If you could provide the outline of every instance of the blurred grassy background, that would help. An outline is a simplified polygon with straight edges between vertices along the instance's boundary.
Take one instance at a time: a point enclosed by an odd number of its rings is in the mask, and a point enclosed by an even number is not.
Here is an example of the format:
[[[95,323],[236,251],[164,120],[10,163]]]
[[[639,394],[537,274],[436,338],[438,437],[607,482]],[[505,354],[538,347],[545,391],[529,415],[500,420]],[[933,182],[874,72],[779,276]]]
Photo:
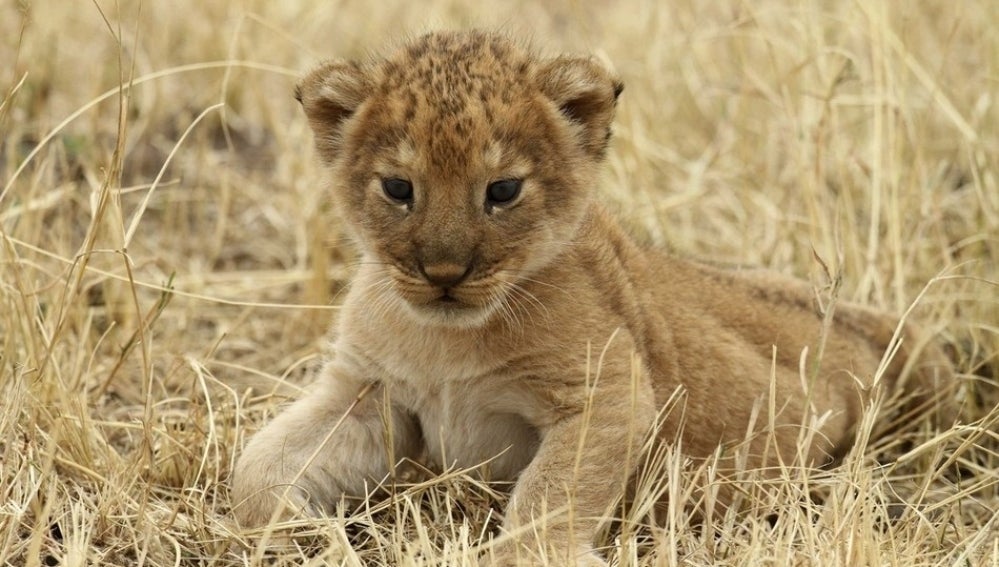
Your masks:
[[[444,549],[479,537],[473,527],[488,524],[483,487],[440,483],[411,510],[354,518],[355,528],[313,533],[312,544],[273,550],[228,525],[226,477],[242,439],[307,381],[353,256],[324,200],[307,125],[290,93],[297,76],[325,57],[366,57],[430,28],[499,27],[549,52],[591,52],[612,63],[626,83],[601,192],[637,234],[688,255],[766,266],[826,284],[818,257],[842,277],[845,297],[901,314],[919,297],[917,315],[950,343],[964,377],[969,426],[942,436],[922,431],[933,456],[870,490],[881,497],[906,483],[939,493],[937,515],[916,513],[913,522],[872,533],[862,513],[835,515],[839,532],[804,522],[775,536],[760,517],[733,518],[716,540],[684,527],[639,530],[618,549],[620,565],[773,563],[775,542],[787,547],[787,563],[854,564],[996,564],[999,560],[999,493],[996,395],[982,385],[995,380],[999,343],[999,2],[666,1],[662,2],[266,2],[8,1],[0,2],[0,506],[0,556],[9,564],[227,564],[312,561],[352,564],[458,564]],[[937,474],[951,453],[967,472],[961,484]],[[879,455],[867,455],[865,479],[877,479]],[[842,543],[841,534],[856,532],[865,552]],[[845,489],[855,477],[833,477]],[[375,517],[404,527],[378,527]]]

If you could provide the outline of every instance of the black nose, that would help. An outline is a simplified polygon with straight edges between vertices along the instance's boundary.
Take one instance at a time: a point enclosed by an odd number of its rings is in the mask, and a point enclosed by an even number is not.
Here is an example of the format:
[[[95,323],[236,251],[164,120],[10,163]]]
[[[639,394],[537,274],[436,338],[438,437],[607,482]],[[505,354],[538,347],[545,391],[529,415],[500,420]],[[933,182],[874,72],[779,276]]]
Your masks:
[[[462,282],[472,272],[472,266],[446,262],[423,265],[422,262],[419,267],[421,273],[428,282],[433,285],[444,288],[448,288],[456,286]]]

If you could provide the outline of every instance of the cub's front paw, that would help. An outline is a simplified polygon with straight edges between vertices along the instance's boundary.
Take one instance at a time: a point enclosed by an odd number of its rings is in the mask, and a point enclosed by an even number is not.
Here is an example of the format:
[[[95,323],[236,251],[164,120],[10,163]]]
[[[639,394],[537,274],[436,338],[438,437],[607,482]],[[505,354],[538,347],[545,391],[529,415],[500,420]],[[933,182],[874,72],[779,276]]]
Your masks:
[[[231,480],[231,501],[234,515],[242,527],[257,527],[276,521],[300,517],[320,517],[327,511],[324,504],[337,502],[341,494],[335,481],[328,479],[321,483],[311,475],[311,470],[302,471],[298,460],[268,449],[265,443],[251,443],[240,458]]]
[[[312,517],[321,515],[322,510],[311,501],[306,492],[297,486],[289,484],[290,479],[278,479],[276,475],[259,472],[255,475],[253,470],[246,467],[239,467],[232,478],[231,499],[233,513],[242,527],[257,527],[276,521],[299,517]]]

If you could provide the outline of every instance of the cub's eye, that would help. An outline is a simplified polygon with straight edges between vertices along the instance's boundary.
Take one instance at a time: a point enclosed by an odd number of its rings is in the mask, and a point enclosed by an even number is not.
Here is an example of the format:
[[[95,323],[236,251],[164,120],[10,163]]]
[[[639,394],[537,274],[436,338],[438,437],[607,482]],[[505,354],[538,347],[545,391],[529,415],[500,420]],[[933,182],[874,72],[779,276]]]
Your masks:
[[[508,204],[515,200],[519,196],[522,185],[522,180],[516,179],[506,179],[490,183],[487,187],[486,197],[488,206],[500,206]]]
[[[381,181],[383,192],[391,199],[399,203],[408,204],[412,203],[413,199],[413,188],[411,182],[407,180],[398,178],[383,178]]]

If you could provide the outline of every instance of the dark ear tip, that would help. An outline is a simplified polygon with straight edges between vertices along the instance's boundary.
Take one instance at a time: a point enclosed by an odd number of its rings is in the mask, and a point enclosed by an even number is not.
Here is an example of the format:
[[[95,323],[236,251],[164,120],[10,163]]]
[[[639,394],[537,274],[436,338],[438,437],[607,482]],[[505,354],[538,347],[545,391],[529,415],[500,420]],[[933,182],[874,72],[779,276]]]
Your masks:
[[[613,86],[613,92],[615,100],[620,96],[624,89],[624,83],[619,80],[615,80]]]
[[[301,84],[296,84],[293,93],[294,97],[299,103],[303,103],[303,95],[302,88]]]

